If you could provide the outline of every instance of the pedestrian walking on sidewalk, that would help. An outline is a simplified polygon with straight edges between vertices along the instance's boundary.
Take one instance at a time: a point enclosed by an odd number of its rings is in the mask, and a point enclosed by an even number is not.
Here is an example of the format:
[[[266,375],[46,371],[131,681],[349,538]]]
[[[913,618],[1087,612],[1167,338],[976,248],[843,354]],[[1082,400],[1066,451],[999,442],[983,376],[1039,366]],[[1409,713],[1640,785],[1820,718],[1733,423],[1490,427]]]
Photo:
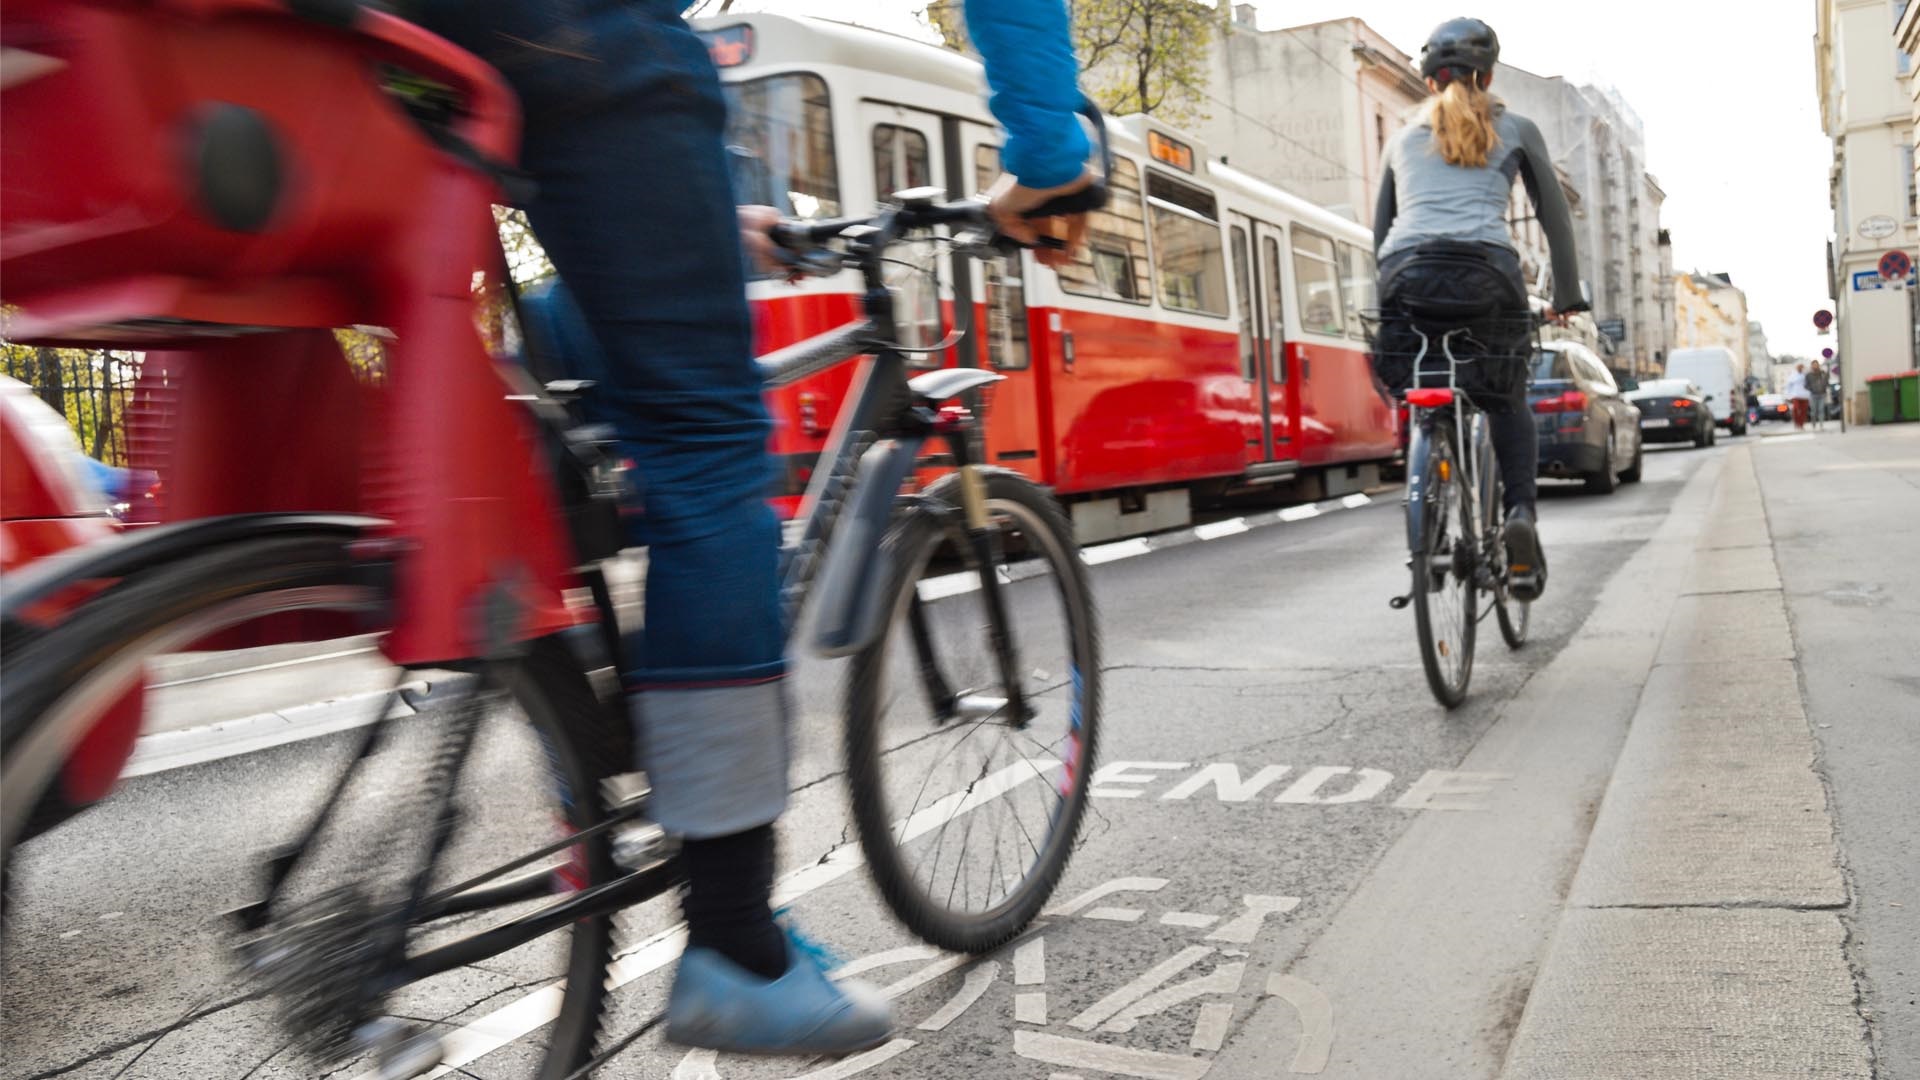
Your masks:
[[[1830,378],[1828,371],[1816,360],[1811,363],[1804,382],[1809,395],[1810,418],[1815,431],[1823,430],[1828,410]]]
[[[1806,364],[1797,364],[1795,370],[1788,378],[1786,390],[1790,403],[1795,430],[1804,429],[1808,418],[1810,403],[1810,395]]]

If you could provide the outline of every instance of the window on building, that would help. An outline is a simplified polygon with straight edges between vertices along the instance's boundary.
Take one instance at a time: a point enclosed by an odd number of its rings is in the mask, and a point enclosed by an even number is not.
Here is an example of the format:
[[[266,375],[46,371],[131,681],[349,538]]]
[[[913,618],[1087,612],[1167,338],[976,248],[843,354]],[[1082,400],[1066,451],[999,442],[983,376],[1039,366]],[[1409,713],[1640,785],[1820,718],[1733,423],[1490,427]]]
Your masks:
[[[1253,272],[1249,236],[1245,227],[1236,225],[1231,228],[1231,237],[1235,290],[1239,305],[1239,329],[1242,376],[1249,380],[1256,379],[1258,370],[1258,339],[1256,313],[1257,304],[1252,291]]]
[[[892,124],[880,124],[873,127],[872,146],[876,198],[885,199],[899,191],[932,184],[927,138],[921,131]]]
[[[989,364],[998,369],[1024,369],[1031,363],[1028,342],[1028,314],[1024,296],[1024,257],[981,261],[986,288],[987,325],[984,329]],[[1001,173],[999,150],[995,146],[979,145],[975,153],[976,191],[987,191]]]
[[[1365,328],[1362,315],[1377,309],[1377,280],[1374,259],[1370,253],[1352,244],[1340,243],[1342,276],[1341,287],[1348,335],[1356,339],[1365,339]]]
[[[1152,209],[1154,256],[1161,302],[1169,308],[1219,316],[1228,315],[1224,253],[1216,200],[1210,192],[1152,171],[1148,176],[1148,202]]]
[[[726,141],[749,154],[736,162],[735,181],[736,197],[743,202],[771,205],[785,214],[804,218],[836,216],[841,210],[828,90],[823,80],[811,74],[788,74],[724,85],[728,108]]]
[[[1906,216],[1910,219],[1920,217],[1920,189],[1916,185],[1915,162],[1915,147],[1910,143],[1901,146],[1900,159],[1901,175],[1900,179],[1901,187],[1906,193]]]
[[[1107,208],[1089,215],[1086,247],[1075,263],[1059,268],[1058,276],[1063,289],[1069,293],[1140,304],[1148,303],[1148,250],[1138,168],[1131,160],[1116,157],[1109,187],[1110,196]]]
[[[1345,305],[1340,288],[1341,273],[1336,261],[1335,245],[1331,239],[1296,225],[1293,231],[1292,252],[1300,325],[1305,332],[1340,336],[1345,330]]]

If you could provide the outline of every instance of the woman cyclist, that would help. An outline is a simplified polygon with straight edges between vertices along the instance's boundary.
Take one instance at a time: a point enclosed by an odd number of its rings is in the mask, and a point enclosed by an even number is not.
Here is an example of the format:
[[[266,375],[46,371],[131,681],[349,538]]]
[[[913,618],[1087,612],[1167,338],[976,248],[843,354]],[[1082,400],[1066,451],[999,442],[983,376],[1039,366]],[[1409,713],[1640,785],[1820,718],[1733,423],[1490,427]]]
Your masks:
[[[1475,335],[1487,345],[1486,356],[1513,358],[1511,383],[1474,396],[1485,410],[1505,490],[1505,543],[1511,566],[1511,592],[1520,601],[1536,600],[1546,584],[1546,565],[1536,532],[1537,436],[1524,398],[1531,320],[1523,274],[1506,220],[1515,177],[1524,182],[1552,251],[1553,316],[1584,310],[1571,214],[1541,133],[1533,122],[1508,110],[1489,93],[1500,49],[1494,29],[1478,19],[1459,18],[1440,25],[1422,50],[1422,72],[1433,96],[1420,119],[1401,131],[1389,145],[1374,225],[1383,309],[1389,313],[1382,337],[1390,333],[1397,302],[1459,277],[1436,268],[1432,256],[1482,261],[1506,287],[1499,309]]]

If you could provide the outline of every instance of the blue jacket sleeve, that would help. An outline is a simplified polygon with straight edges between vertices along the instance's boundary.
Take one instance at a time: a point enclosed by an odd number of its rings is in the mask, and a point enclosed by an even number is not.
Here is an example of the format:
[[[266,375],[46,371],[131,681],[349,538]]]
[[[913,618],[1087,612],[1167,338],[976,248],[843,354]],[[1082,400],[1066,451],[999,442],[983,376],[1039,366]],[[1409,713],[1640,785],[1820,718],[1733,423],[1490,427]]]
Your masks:
[[[968,33],[984,60],[991,95],[990,108],[1006,132],[1001,166],[1027,187],[1048,188],[1071,182],[1085,166],[1090,150],[1089,140],[1075,113],[1083,102],[1067,13],[1063,0],[965,0]]]

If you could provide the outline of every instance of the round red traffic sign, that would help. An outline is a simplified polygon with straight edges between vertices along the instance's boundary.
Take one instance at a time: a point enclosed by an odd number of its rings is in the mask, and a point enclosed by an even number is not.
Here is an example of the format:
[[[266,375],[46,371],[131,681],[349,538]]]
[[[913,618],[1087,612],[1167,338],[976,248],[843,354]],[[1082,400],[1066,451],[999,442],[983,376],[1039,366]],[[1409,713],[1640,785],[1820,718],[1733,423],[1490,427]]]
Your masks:
[[[1829,310],[1822,309],[1816,312],[1813,318],[1813,322],[1817,329],[1824,330],[1828,329],[1834,322],[1834,314]]]
[[[1913,270],[1912,260],[1904,251],[1894,250],[1884,254],[1879,263],[1878,269],[1881,279],[1892,282],[1904,282]]]
[[[1824,348],[1822,351],[1823,358],[1830,360],[1835,356],[1833,348]]]

